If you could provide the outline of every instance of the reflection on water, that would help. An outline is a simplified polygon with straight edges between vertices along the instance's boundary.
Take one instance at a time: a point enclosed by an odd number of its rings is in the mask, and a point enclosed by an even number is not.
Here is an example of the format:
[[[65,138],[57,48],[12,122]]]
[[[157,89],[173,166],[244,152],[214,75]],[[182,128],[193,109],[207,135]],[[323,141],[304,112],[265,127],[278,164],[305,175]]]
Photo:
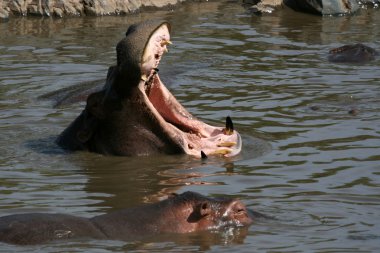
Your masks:
[[[253,251],[376,252],[379,248],[380,224],[378,220],[380,193],[379,151],[380,141],[380,91],[379,60],[363,65],[329,63],[326,59],[328,50],[344,44],[361,42],[380,50],[380,10],[361,10],[356,16],[336,17],[322,17],[296,13],[285,9],[270,15],[252,16],[235,3],[227,1],[185,4],[176,12],[156,12],[124,17],[75,18],[63,19],[19,18],[1,24],[0,49],[0,215],[24,212],[60,212],[90,217],[107,211],[159,200],[168,193],[192,190],[211,196],[227,195],[241,198],[251,208],[276,218],[272,220],[260,219],[246,231],[223,232],[151,238],[143,242],[98,241],[57,243],[31,248],[27,252],[40,252],[42,248],[48,252],[87,251],[117,252],[132,251],[222,251],[249,252]],[[223,124],[225,117],[230,115],[244,140],[244,153],[231,160],[211,159],[206,162],[184,156],[160,156],[139,158],[109,157],[85,152],[65,153],[53,143],[55,136],[62,131],[83,108],[84,102],[69,104],[55,108],[53,101],[38,98],[46,94],[80,83],[104,79],[109,66],[115,63],[115,46],[125,32],[129,24],[152,16],[166,19],[172,23],[172,39],[174,43],[160,65],[160,74],[164,82],[175,95],[195,116],[214,124]],[[23,252],[27,249],[12,247],[12,251]],[[1,250],[10,251],[10,246],[0,245]]]

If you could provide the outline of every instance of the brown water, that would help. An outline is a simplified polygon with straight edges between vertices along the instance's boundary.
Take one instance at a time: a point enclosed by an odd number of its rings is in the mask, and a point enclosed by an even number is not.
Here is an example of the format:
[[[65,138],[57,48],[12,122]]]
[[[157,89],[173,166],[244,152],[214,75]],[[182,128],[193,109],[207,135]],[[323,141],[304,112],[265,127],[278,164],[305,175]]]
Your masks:
[[[102,241],[88,240],[51,243],[32,247],[17,247],[0,244],[0,252],[194,252],[198,251],[223,252],[379,252],[380,246],[380,60],[363,65],[333,64],[326,61],[328,50],[343,44],[361,42],[380,50],[380,10],[361,10],[359,14],[349,17],[319,17],[283,10],[268,16],[251,16],[238,4],[226,1],[186,4],[175,12],[165,11],[122,17],[77,18],[63,19],[17,18],[0,24],[0,215],[27,212],[57,212],[89,217],[117,209],[157,200],[169,192],[196,191],[209,196],[227,195],[240,197],[251,208],[277,218],[259,220],[247,230],[243,229],[152,238],[138,242]],[[129,24],[152,17],[164,18],[172,23],[174,44],[160,66],[160,76],[176,96],[193,114],[211,123],[222,124],[228,114],[233,118],[236,127],[244,137],[244,153],[234,160],[212,159],[205,163],[185,156],[165,156],[140,158],[110,157],[84,152],[66,154],[52,142],[83,108],[83,103],[54,108],[52,100],[44,100],[37,98],[49,92],[83,82],[105,78],[107,68],[115,62],[115,45],[123,36]]]

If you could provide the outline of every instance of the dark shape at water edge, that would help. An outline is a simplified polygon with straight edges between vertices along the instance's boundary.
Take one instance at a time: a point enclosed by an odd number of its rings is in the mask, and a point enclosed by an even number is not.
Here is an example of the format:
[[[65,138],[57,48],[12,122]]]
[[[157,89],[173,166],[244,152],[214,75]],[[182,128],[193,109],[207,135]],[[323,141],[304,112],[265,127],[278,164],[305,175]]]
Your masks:
[[[370,47],[360,43],[356,44],[351,44],[332,49],[329,52],[328,59],[330,62],[341,63],[365,63],[374,60],[379,54],[376,50]]]
[[[252,13],[260,15],[263,14],[270,14],[274,12],[283,9],[283,6],[287,6],[295,11],[313,14],[318,15],[323,15],[336,16],[352,14],[357,12],[361,8],[375,8],[379,7],[380,1],[378,0],[365,0],[361,1],[355,0],[243,0],[243,6],[251,11]]]
[[[284,4],[293,9],[297,11],[305,12],[313,14],[322,15],[335,15],[350,14],[354,13],[359,9],[359,5],[357,0],[283,0]]]

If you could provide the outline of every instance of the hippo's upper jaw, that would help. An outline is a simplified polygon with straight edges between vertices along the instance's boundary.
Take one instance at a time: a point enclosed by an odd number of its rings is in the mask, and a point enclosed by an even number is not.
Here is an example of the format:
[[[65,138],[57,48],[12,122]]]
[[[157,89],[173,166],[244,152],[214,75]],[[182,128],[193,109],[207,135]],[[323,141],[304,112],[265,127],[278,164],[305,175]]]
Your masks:
[[[206,157],[210,155],[233,156],[239,153],[241,149],[241,138],[238,132],[234,131],[231,119],[227,116],[226,127],[216,127],[206,124],[192,116],[176,99],[161,81],[157,73],[159,63],[170,42],[170,25],[166,22],[159,22],[150,20],[129,27],[125,38],[120,41],[116,47],[117,55],[117,66],[110,67],[106,84],[102,90],[88,96],[86,108],[82,113],[58,138],[57,143],[68,149],[85,149],[99,153],[117,155],[149,155],[155,153],[183,153],[198,157]]]

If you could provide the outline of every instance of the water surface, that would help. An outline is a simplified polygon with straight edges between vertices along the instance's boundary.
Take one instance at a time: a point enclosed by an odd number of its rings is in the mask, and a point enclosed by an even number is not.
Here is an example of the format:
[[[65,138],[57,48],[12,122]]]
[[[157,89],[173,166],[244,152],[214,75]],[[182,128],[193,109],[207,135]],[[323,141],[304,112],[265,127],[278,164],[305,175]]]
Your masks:
[[[380,236],[380,87],[379,60],[363,65],[328,63],[327,50],[344,44],[360,42],[380,50],[380,10],[361,10],[357,15],[344,17],[322,17],[293,12],[285,9],[271,15],[251,16],[239,4],[227,1],[186,4],[176,11],[151,12],[124,17],[73,18],[65,19],[16,18],[0,25],[0,215],[28,212],[58,212],[90,217],[113,210],[159,200],[171,192],[196,191],[209,196],[227,195],[241,198],[251,208],[277,218],[260,220],[248,229],[228,230],[218,233],[200,233],[167,237],[161,236],[137,242],[103,241],[81,241],[59,242],[25,248],[0,244],[1,252],[146,252],[181,251],[240,252],[378,252]],[[172,23],[172,46],[160,65],[161,78],[175,95],[193,114],[210,123],[223,124],[225,116],[230,115],[244,138],[244,154],[232,160],[212,159],[206,163],[186,156],[159,156],[142,158],[110,157],[84,152],[67,154],[53,143],[54,139],[83,109],[84,102],[53,108],[53,101],[38,98],[44,94],[87,81],[104,79],[108,68],[115,63],[115,45],[122,38],[129,24],[152,17],[164,18]]]

